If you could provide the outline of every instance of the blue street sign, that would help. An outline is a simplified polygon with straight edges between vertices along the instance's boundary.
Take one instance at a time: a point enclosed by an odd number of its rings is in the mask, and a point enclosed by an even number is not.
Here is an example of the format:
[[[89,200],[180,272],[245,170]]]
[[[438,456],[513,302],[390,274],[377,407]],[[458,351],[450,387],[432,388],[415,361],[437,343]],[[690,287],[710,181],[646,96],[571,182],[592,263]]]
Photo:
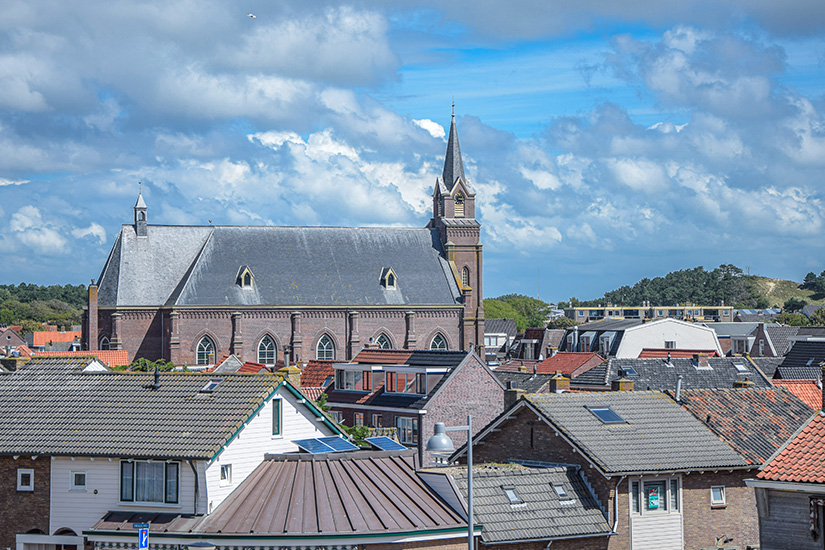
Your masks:
[[[151,526],[150,525],[149,523],[133,523],[132,526],[133,529],[147,529]]]
[[[149,532],[148,528],[140,528],[139,531],[139,539],[138,550],[148,550],[148,544]]]

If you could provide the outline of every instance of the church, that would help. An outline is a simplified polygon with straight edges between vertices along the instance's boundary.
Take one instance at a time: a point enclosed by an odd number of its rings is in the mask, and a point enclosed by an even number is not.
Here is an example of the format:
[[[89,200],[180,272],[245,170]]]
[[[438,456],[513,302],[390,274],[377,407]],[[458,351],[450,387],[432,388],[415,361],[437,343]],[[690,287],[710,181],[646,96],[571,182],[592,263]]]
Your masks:
[[[475,194],[464,171],[453,113],[442,176],[437,177],[432,199],[432,218],[424,228],[372,228],[229,226],[174,226],[149,224],[150,209],[139,192],[132,224],[123,224],[97,282],[91,284],[83,325],[83,347],[89,350],[128,350],[129,359],[167,360],[177,365],[211,365],[227,354],[267,365],[321,360],[348,361],[364,346],[397,349],[476,350],[483,354],[484,324],[480,224],[475,218]]]

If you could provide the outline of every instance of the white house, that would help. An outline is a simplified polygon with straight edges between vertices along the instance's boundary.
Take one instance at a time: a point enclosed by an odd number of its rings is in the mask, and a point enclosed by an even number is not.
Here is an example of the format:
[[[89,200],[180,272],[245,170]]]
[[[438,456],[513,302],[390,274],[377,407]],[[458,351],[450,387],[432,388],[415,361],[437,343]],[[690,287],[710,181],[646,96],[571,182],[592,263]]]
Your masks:
[[[208,514],[264,460],[264,454],[298,451],[292,440],[341,434],[337,426],[282,377],[275,375],[164,373],[160,375],[82,371],[89,359],[51,358],[0,377],[0,411],[7,424],[0,428],[0,473],[16,471],[18,491],[4,508],[22,504],[20,516],[3,521],[18,550],[54,550],[59,545],[84,546],[83,533],[109,512],[122,512],[127,515],[136,512],[190,514]]]

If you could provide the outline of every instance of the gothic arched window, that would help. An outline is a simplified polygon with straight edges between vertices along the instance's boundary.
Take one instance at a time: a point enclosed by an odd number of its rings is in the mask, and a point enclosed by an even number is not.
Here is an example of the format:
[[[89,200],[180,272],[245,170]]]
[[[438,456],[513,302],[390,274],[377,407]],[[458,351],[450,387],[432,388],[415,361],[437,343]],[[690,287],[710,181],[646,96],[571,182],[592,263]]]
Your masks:
[[[213,341],[207,336],[202,337],[197,346],[196,359],[196,365],[208,365],[214,363],[215,357],[215,347]]]
[[[433,338],[430,344],[430,350],[447,350],[448,348],[447,342],[445,338],[442,334],[438,333]]]
[[[257,359],[258,363],[269,365],[274,365],[276,362],[276,346],[275,342],[271,336],[265,335],[259,343],[258,348]]]
[[[109,339],[105,336],[104,336],[100,338],[99,349],[102,350],[110,350],[110,343]]]
[[[386,334],[382,333],[378,337],[375,342],[379,349],[391,349],[392,345],[390,340]]]
[[[334,360],[335,356],[335,349],[333,341],[329,336],[325,334],[320,338],[316,347],[316,360]]]
[[[470,272],[468,268],[469,267],[464,267],[462,271],[462,284],[465,288],[466,287],[470,286]]]

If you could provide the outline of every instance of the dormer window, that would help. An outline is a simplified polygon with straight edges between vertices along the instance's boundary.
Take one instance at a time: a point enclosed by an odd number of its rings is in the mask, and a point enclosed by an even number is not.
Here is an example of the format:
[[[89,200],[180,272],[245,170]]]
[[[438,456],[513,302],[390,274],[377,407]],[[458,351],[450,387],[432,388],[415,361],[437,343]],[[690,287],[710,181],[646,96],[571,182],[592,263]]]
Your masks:
[[[465,213],[465,199],[463,195],[459,193],[455,198],[454,217],[464,217]]]
[[[239,268],[238,275],[236,279],[236,283],[242,288],[251,288],[254,277],[249,266],[244,265]]]
[[[380,284],[386,289],[395,289],[397,286],[397,276],[394,272],[392,268],[383,268],[381,274],[380,280]]]

